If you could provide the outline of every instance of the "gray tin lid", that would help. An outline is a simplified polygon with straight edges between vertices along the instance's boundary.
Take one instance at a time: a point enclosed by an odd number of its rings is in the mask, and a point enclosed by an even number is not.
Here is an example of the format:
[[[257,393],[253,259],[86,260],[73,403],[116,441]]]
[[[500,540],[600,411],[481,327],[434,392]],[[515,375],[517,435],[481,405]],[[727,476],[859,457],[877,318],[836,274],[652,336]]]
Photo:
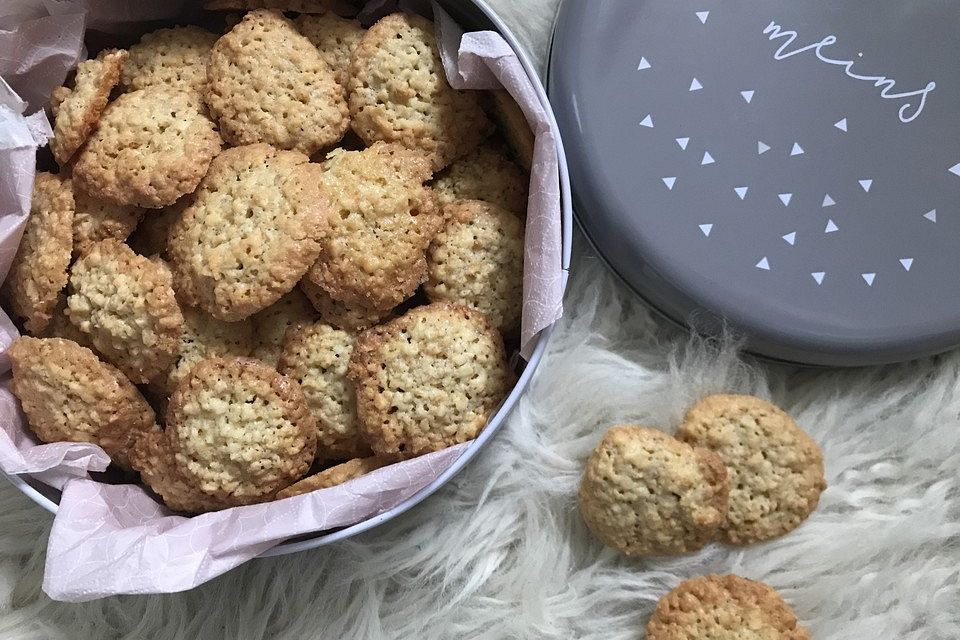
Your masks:
[[[941,351],[960,343],[960,64],[960,1],[918,0],[908,2],[781,0],[563,0],[556,25],[549,69],[550,98],[566,143],[579,223],[604,258],[632,288],[672,319],[715,333],[724,320],[746,336],[749,348],[768,357],[812,364],[859,365],[896,361]]]

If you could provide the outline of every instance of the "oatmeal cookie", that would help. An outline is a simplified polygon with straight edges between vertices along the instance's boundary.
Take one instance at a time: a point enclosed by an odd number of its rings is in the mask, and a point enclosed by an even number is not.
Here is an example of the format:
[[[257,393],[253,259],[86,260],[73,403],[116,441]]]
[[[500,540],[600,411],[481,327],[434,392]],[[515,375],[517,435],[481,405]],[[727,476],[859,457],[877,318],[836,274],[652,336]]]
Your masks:
[[[213,45],[218,39],[218,35],[192,25],[160,29],[146,34],[129,49],[129,58],[123,68],[121,83],[126,90],[136,90],[155,86],[188,92],[200,105],[207,78],[207,65]]]
[[[459,200],[480,200],[488,202],[521,216],[526,213],[529,178],[522,170],[507,157],[499,147],[485,142],[474,151],[459,159],[437,176],[433,186],[442,205],[447,205]]]
[[[700,549],[713,539],[725,519],[729,486],[722,461],[714,453],[684,444],[662,432],[638,426],[619,426],[608,430],[588,460],[579,491],[580,511],[587,525],[600,541],[630,556],[689,553]]]
[[[73,220],[73,251],[75,256],[83,255],[96,243],[105,239],[113,239],[123,242],[133,232],[144,213],[144,209],[134,206],[113,204],[93,198],[80,189],[75,189],[74,193],[75,205],[75,214]],[[150,215],[158,215],[152,211]]]
[[[50,321],[60,293],[67,283],[73,237],[72,226],[75,213],[75,204],[70,181],[53,174],[38,172],[35,177],[30,212],[16,253],[4,284],[4,292],[15,315],[23,319],[27,331],[36,335],[42,333]]]
[[[394,462],[395,458],[388,456],[373,456],[360,459],[353,459],[310,476],[278,492],[276,498],[281,499],[301,495],[315,491],[340,485],[360,477]]]
[[[269,307],[251,317],[255,332],[255,348],[250,355],[272,366],[277,365],[283,345],[285,334],[288,329],[313,323],[317,318],[317,312],[299,289],[295,288]]]
[[[356,45],[362,37],[365,31],[357,20],[347,19],[330,12],[320,15],[301,15],[294,21],[300,33],[310,40],[318,50],[322,58],[335,73],[338,82],[345,91],[346,89],[351,58]]]
[[[389,323],[367,330],[357,338],[347,375],[355,383],[360,432],[376,454],[395,454],[412,457],[471,440],[480,433],[499,404],[509,391],[514,378],[507,365],[501,336],[484,315],[466,307],[443,302],[415,308]]]
[[[241,358],[226,359],[214,358],[199,361],[171,396],[167,414],[167,423],[177,467],[187,480],[207,496],[232,505],[260,502],[271,498],[280,490],[300,479],[309,468],[316,450],[316,426],[303,395],[297,383],[257,360]]]
[[[55,159],[59,165],[64,166],[87,139],[96,126],[107,105],[110,92],[117,83],[128,53],[123,50],[110,49],[102,51],[95,59],[83,62],[78,65],[72,88],[60,87],[54,90],[56,96],[53,101],[54,123],[54,136],[50,144]]]
[[[818,445],[784,412],[774,405],[755,397],[730,395],[714,395],[703,399],[688,411],[677,433],[678,440],[714,451],[723,461],[730,477],[731,490],[726,524],[722,532],[724,540],[732,544],[745,544],[771,539],[785,534],[797,527],[815,510],[821,493],[826,487],[822,454]]]
[[[309,155],[339,141],[349,126],[349,113],[343,92],[332,69],[326,64],[315,46],[297,31],[292,22],[276,11],[256,10],[247,14],[241,22],[218,40],[212,51],[208,68],[208,84],[205,97],[212,114],[219,123],[223,138],[232,145],[245,145],[262,142],[284,149],[297,150]]]
[[[765,584],[732,575],[709,575],[686,580],[660,599],[653,615],[647,624],[646,640],[811,640],[808,630],[798,624],[795,614],[778,593]]]
[[[170,368],[176,356],[183,327],[183,317],[175,298],[169,269],[159,260],[151,260],[136,254],[127,246],[115,240],[104,240],[94,245],[71,269],[67,312],[71,322],[87,335],[99,353],[136,383],[145,383]]]
[[[349,331],[359,331],[377,325],[393,315],[392,309],[382,311],[354,303],[348,303],[335,300],[321,287],[305,278],[299,283],[302,291],[319,314],[323,321],[337,328]]]
[[[432,242],[427,254],[428,276],[424,289],[431,301],[456,302],[478,310],[488,315],[493,324],[505,334],[519,331],[522,309],[524,242],[524,229],[521,221],[516,215],[489,203],[478,201],[459,201],[445,207],[444,212],[448,223]]]
[[[478,101],[477,92],[454,90],[447,82],[439,53],[432,23],[419,16],[396,12],[383,18],[368,30],[356,46],[350,67],[349,102],[352,127],[368,145],[376,141],[396,142],[410,148],[421,149],[430,159],[434,170],[441,170],[458,157],[472,151],[493,129]]]
[[[215,159],[190,204],[170,228],[168,251],[178,293],[186,304],[198,307],[219,319],[231,322],[244,319],[269,306],[296,287],[298,281],[316,260],[320,252],[320,240],[328,225],[329,204],[323,186],[323,169],[298,152],[277,150],[266,143],[228,149]]]
[[[20,401],[30,428],[42,442],[89,442],[99,444],[114,462],[122,466],[129,466],[128,456],[136,434],[155,428],[155,417],[153,411],[135,386],[115,368],[100,361],[93,352],[71,341],[57,338],[40,338],[20,337],[8,351],[12,368],[11,389]]]

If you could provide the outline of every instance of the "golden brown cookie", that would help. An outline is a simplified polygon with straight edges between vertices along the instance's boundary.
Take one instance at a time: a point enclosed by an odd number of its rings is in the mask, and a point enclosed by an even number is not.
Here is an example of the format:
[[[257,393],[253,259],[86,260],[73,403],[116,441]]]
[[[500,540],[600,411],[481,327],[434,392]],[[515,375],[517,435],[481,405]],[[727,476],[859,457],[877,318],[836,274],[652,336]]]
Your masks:
[[[322,14],[329,10],[331,0],[205,0],[204,9],[209,10],[241,10],[270,9],[310,14]]]
[[[189,483],[217,501],[235,505],[254,503],[272,498],[277,492],[300,479],[310,466],[316,450],[316,426],[298,384],[257,360],[242,358],[225,359],[213,358],[197,363],[171,396],[167,414],[167,426],[177,466]]]
[[[430,300],[460,303],[485,313],[499,330],[506,333],[519,331],[522,309],[524,245],[524,229],[522,221],[514,214],[487,202],[475,201],[458,201],[443,208],[448,223],[434,239],[427,253],[428,277],[424,289]]]
[[[336,300],[378,310],[391,309],[414,293],[426,276],[425,250],[442,224],[432,192],[423,184],[431,177],[429,163],[422,153],[397,145],[378,143],[362,151],[338,151],[330,154],[320,181],[331,200],[330,231],[322,240],[323,249],[316,263],[307,274],[307,278],[324,289]]]
[[[277,365],[283,345],[285,334],[288,328],[302,326],[314,322],[317,318],[317,312],[299,289],[295,288],[272,305],[251,317],[255,335],[255,346],[251,356],[273,366]]]
[[[241,320],[271,305],[292,289],[315,261],[320,251],[320,240],[328,225],[329,205],[323,186],[323,169],[298,152],[277,150],[266,143],[228,149],[215,159],[190,204],[170,228],[168,251],[178,294],[189,305],[198,307],[219,319],[231,322]]]
[[[579,489],[580,510],[586,524],[600,541],[630,556],[689,553],[700,549],[714,538],[725,519],[729,487],[722,461],[714,453],[684,444],[662,432],[638,426],[619,426],[608,430],[588,460]]]
[[[80,189],[76,189],[74,193],[75,213],[73,220],[73,251],[75,256],[83,255],[96,243],[105,239],[114,239],[122,242],[132,233],[144,213],[144,209],[134,206],[114,204],[93,198]],[[150,215],[159,215],[152,211]]]
[[[380,20],[365,33],[355,49],[350,68],[349,101],[352,127],[367,144],[377,141],[396,142],[408,147],[423,150],[431,160],[434,170],[440,170],[458,157],[472,151],[492,130],[492,126],[479,104],[476,92],[454,90],[447,82],[439,53],[432,23],[417,15],[396,13]]]
[[[72,229],[75,207],[70,181],[53,174],[38,172],[35,177],[30,214],[25,224],[23,234],[4,284],[5,295],[9,300],[13,312],[24,321],[27,331],[35,335],[42,333],[50,321],[60,292],[67,283],[73,235]]]
[[[660,599],[647,627],[646,640],[811,640],[808,630],[798,624],[795,614],[778,593],[767,585],[733,575],[707,575],[684,581]]]
[[[365,31],[357,20],[342,18],[334,13],[329,12],[322,15],[301,15],[294,21],[300,33],[310,40],[318,50],[322,58],[334,72],[342,88],[346,90],[352,53]]]
[[[535,138],[523,112],[511,95],[504,89],[489,92],[491,112],[514,155],[519,161],[523,168],[529,173],[532,168],[535,144]]]
[[[483,314],[459,305],[436,303],[416,308],[388,323],[365,331],[357,338],[347,375],[355,383],[360,431],[376,454],[398,454],[409,458],[471,440],[479,434],[513,383],[513,376],[507,365],[501,336]]]
[[[232,506],[229,502],[218,500],[203,493],[192,480],[185,477],[177,465],[173,448],[170,443],[170,432],[157,429],[143,433],[137,438],[131,454],[131,467],[140,472],[141,480],[160,496],[165,505],[172,510],[189,514],[193,514],[219,510]]]
[[[177,353],[171,368],[154,380],[153,384],[165,395],[171,395],[179,383],[187,376],[194,365],[204,359],[215,357],[242,357],[249,356],[254,347],[253,328],[252,323],[248,321],[229,323],[218,320],[191,307],[182,307],[184,322],[183,331],[180,337]]]
[[[370,455],[370,448],[361,437],[357,425],[356,396],[353,384],[345,375],[353,349],[354,335],[322,323],[314,323],[309,325],[288,328],[277,368],[279,372],[298,382],[317,423],[317,459],[322,462],[341,461]]]
[[[206,84],[206,70],[212,48],[219,36],[201,28],[191,25],[160,29],[143,35],[139,42],[129,48],[129,58],[123,68],[121,83],[126,90],[136,90],[151,87],[164,87],[168,89],[184,91],[193,95],[199,104]]]
[[[300,288],[324,321],[337,328],[355,332],[372,327],[391,317],[393,313],[392,309],[382,311],[354,303],[348,303],[335,300],[321,287],[307,279],[300,281]]]
[[[61,293],[51,319],[40,337],[49,338],[60,338],[71,341],[82,347],[89,349],[98,355],[94,346],[87,335],[70,322],[67,310],[67,297],[65,293]]]
[[[184,194],[192,192],[206,172],[212,158],[220,151],[222,142],[211,121],[199,112],[200,107],[188,93],[160,87],[150,87],[121,95],[109,105],[99,121],[99,125],[77,157],[73,172],[77,186],[93,197],[118,204],[155,208],[171,205]]]
[[[340,485],[395,462],[395,458],[388,456],[373,456],[368,458],[353,459],[310,476],[278,492],[275,498],[280,499],[301,495],[315,491]]]
[[[186,195],[172,205],[159,210],[147,210],[128,240],[128,244],[139,254],[147,257],[158,256],[166,258],[170,228],[179,217],[192,200],[190,195]]]
[[[726,464],[731,486],[727,522],[722,532],[723,540],[733,544],[746,544],[778,537],[796,528],[815,510],[821,493],[826,487],[822,454],[818,445],[781,409],[761,399],[749,396],[715,395],[703,399],[688,411],[677,433],[678,440],[714,451]]]
[[[292,22],[276,11],[258,10],[248,13],[240,23],[217,41],[210,56],[206,101],[226,141],[235,146],[264,142],[280,148],[300,151],[309,155],[340,140],[347,129],[349,112],[340,86],[333,72],[310,41],[297,32]]]
[[[136,254],[127,246],[115,240],[105,240],[96,244],[72,266],[70,277],[70,294],[67,300],[69,320],[89,337],[99,353],[136,383],[144,383],[170,368],[176,356],[183,327],[183,317],[174,295],[170,271],[160,260],[154,261]]]
[[[78,65],[72,88],[60,87],[55,90],[56,97],[53,101],[54,122],[54,136],[50,144],[55,159],[59,165],[64,166],[85,141],[96,126],[107,105],[110,92],[117,83],[127,55],[127,51],[112,49],[103,51],[94,59],[83,62]]]
[[[137,433],[155,428],[155,417],[153,411],[133,384],[113,367],[100,361],[93,352],[70,341],[57,338],[39,339],[21,336],[8,350],[13,374],[11,389],[20,401],[31,429],[42,442],[92,442],[100,445],[115,463],[129,467],[128,454]]]
[[[499,147],[489,143],[485,143],[475,150],[459,159],[437,176],[433,186],[442,205],[447,205],[459,200],[480,200],[488,202],[521,216],[526,213],[529,178],[520,168],[507,157]]]

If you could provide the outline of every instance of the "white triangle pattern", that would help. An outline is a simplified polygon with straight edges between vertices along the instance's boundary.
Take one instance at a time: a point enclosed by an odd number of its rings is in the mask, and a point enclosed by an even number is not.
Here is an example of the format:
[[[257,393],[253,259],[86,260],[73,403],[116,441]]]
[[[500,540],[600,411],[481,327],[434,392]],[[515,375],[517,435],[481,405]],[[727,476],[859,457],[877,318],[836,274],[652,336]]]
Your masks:
[[[761,155],[771,149],[771,147],[763,142],[758,140],[757,147],[758,151],[758,155]]]
[[[650,69],[652,65],[649,62],[645,57],[642,57],[637,68],[637,70],[641,70]]]
[[[662,180],[669,190],[673,190],[677,177],[665,177]]]
[[[784,206],[789,206],[792,199],[792,193],[783,193],[778,195],[779,199],[780,199]]]
[[[869,273],[865,273],[861,274],[862,277],[867,284],[867,285],[872,287],[876,277],[876,273],[871,272]]]
[[[899,260],[900,263],[906,271],[910,272],[914,259],[912,258],[904,258]]]
[[[696,12],[696,15],[701,22],[702,24],[706,24],[710,12],[708,11],[699,11],[701,12]]]
[[[689,89],[690,92],[701,90],[703,86],[698,79],[694,77],[691,82]]]
[[[782,237],[786,242],[792,246],[794,246],[796,241],[796,231],[783,235]]]
[[[679,138],[676,138],[676,141],[682,150],[686,150],[689,143],[690,139],[689,137],[683,137]]]
[[[811,275],[818,285],[821,285],[825,277],[826,273],[824,272],[812,272]]]
[[[769,261],[767,257],[764,257],[755,265],[758,269],[770,271],[770,266]]]
[[[734,190],[735,192],[741,200],[744,200],[748,192],[749,188],[745,186],[740,187],[735,187]]]
[[[871,188],[873,183],[873,179],[863,179],[858,182],[865,192],[869,192]]]
[[[847,118],[844,118],[834,124],[835,127],[844,132],[848,132],[848,125]]]
[[[654,124],[653,122],[652,115],[648,114],[640,123],[640,127],[641,126],[648,128],[654,128]]]
[[[960,162],[949,169],[949,172],[955,175],[960,176]]]
[[[926,213],[925,213],[923,217],[932,222],[935,223],[937,222],[937,211],[938,210],[934,209]]]
[[[712,231],[713,224],[700,224],[699,227],[702,232],[704,236],[709,237]]]
[[[826,194],[823,200],[822,207],[825,208],[833,206],[836,204],[835,200],[828,194]]]
[[[831,218],[829,219],[824,229],[824,233],[832,233],[838,231],[838,227]]]
[[[755,92],[754,90],[747,90],[739,92],[743,98],[748,104],[752,102]]]
[[[709,152],[705,151],[701,163],[702,166],[707,165],[714,164],[715,160]]]
[[[797,156],[806,153],[799,143],[795,142],[790,153],[791,156]]]

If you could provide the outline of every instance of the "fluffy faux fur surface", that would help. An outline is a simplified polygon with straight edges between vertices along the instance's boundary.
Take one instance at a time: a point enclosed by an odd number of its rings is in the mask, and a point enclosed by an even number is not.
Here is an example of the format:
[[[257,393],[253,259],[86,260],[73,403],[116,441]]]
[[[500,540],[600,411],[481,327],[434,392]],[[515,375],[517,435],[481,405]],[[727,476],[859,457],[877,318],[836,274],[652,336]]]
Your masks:
[[[34,640],[141,639],[157,640],[454,639],[532,639],[639,640],[655,601],[684,578],[710,572],[733,572],[771,584],[782,593],[817,640],[934,640],[960,637],[960,352],[893,367],[844,371],[805,370],[754,362],[739,355],[733,342],[693,339],[656,319],[583,247],[578,245],[564,317],[539,372],[505,427],[476,461],[435,496],[388,525],[343,544],[286,557],[256,560],[193,591],[176,595],[122,597],[81,604],[52,603],[40,590],[50,516],[7,484],[0,485],[0,639]],[[736,548],[713,545],[689,557],[628,560],[594,542],[577,513],[576,492],[583,463],[607,426],[632,421],[673,432],[689,404],[711,392],[754,393],[782,405],[824,447],[828,487],[815,514],[795,532],[766,544]],[[556,0],[492,1],[536,53],[542,56]]]

